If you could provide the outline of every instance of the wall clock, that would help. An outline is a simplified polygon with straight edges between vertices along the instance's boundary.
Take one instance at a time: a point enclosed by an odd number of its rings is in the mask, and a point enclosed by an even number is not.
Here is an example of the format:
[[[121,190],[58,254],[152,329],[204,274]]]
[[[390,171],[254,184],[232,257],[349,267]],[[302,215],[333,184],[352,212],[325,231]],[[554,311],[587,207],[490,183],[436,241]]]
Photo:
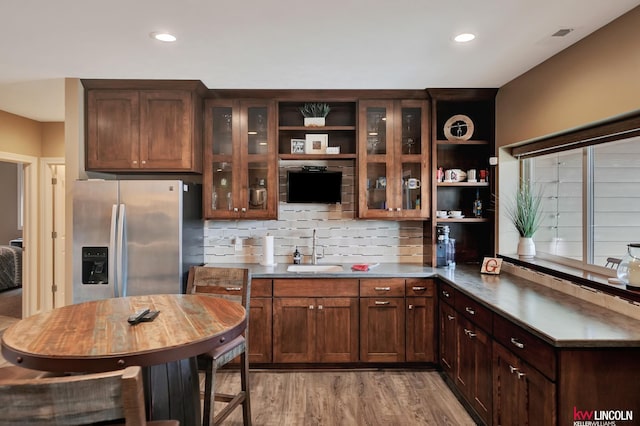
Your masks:
[[[450,141],[466,141],[472,137],[474,130],[474,125],[472,120],[467,115],[458,114],[449,118],[444,125],[444,134],[446,139]]]

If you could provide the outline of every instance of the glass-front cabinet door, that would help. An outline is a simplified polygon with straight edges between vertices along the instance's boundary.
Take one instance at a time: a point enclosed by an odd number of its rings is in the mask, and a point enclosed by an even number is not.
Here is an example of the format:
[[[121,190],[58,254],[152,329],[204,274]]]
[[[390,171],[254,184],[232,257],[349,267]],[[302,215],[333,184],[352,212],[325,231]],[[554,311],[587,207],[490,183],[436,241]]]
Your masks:
[[[429,193],[428,170],[429,164],[427,103],[419,100],[366,100],[359,103],[359,186],[360,190],[359,205],[359,218],[374,218],[423,219],[429,216]]]
[[[267,100],[207,100],[205,104],[205,162],[203,188],[204,217],[211,219],[277,219],[277,163],[275,117],[275,103]]]

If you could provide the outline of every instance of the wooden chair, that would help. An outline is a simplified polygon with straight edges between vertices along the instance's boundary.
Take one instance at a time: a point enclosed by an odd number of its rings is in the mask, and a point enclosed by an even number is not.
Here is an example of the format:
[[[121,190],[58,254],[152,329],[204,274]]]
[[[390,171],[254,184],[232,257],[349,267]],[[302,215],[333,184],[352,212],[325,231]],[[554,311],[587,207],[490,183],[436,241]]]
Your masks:
[[[240,403],[243,408],[243,425],[251,425],[251,417],[249,383],[248,332],[250,301],[251,275],[249,269],[237,268],[222,268],[216,267],[194,266],[189,271],[187,285],[187,293],[207,293],[213,296],[236,300],[244,306],[247,314],[247,325],[242,335],[211,352],[198,356],[198,369],[205,372],[205,379],[203,419],[203,426],[209,426],[211,422],[211,416],[215,413],[213,405],[215,401],[226,402],[227,404],[213,419],[213,425],[219,425]],[[241,390],[234,395],[215,393],[215,371],[238,356],[240,356]]]
[[[23,379],[5,380],[0,383],[0,425],[82,425],[113,420],[125,419],[125,426],[142,426],[146,425],[167,426],[179,426],[179,422],[173,420],[146,422],[146,416],[141,367],[133,366],[122,370],[102,373],[31,379]]]

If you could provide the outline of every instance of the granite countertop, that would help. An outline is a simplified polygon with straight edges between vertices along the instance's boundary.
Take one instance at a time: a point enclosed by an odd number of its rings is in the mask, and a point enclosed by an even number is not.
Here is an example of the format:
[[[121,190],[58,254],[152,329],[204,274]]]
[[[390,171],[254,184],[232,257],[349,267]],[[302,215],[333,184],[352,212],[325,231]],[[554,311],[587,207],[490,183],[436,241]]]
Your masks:
[[[297,273],[287,272],[288,265],[264,266],[256,264],[212,264],[208,266],[245,267],[251,269],[253,278],[386,278],[394,277],[405,278],[418,278],[437,277],[452,285],[456,289],[472,297],[495,312],[515,322],[553,346],[560,347],[640,347],[640,321],[625,315],[505,272],[498,275],[479,274],[479,265],[458,265],[456,269],[436,268],[407,264],[381,264],[367,272],[351,271],[351,264],[342,264],[344,272],[328,273]]]

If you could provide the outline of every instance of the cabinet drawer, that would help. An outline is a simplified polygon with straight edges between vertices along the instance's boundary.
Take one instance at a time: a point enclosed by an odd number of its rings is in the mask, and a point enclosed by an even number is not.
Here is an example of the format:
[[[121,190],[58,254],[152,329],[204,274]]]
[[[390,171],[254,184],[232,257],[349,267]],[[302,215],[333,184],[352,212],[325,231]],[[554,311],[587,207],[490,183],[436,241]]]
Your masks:
[[[273,294],[277,297],[358,297],[358,279],[326,279],[318,278],[316,279],[276,279],[273,283]]]
[[[492,329],[492,319],[493,315],[491,311],[478,302],[459,292],[458,293],[455,298],[455,304],[456,310],[469,319],[478,326],[490,332]]]
[[[360,297],[402,297],[405,293],[405,279],[365,279],[360,281]]]
[[[519,357],[535,367],[551,380],[555,380],[556,374],[556,358],[554,348],[543,341],[517,325],[498,315],[495,315],[493,329],[494,339],[510,350]]]
[[[439,285],[439,297],[440,299],[445,301],[453,306],[455,303],[455,295],[456,291],[449,285],[442,282],[440,282]]]
[[[251,279],[251,297],[272,297],[272,279]]]
[[[407,279],[405,283],[405,291],[407,296],[414,296],[433,297],[435,292],[434,287],[435,289],[434,281],[430,279]]]

